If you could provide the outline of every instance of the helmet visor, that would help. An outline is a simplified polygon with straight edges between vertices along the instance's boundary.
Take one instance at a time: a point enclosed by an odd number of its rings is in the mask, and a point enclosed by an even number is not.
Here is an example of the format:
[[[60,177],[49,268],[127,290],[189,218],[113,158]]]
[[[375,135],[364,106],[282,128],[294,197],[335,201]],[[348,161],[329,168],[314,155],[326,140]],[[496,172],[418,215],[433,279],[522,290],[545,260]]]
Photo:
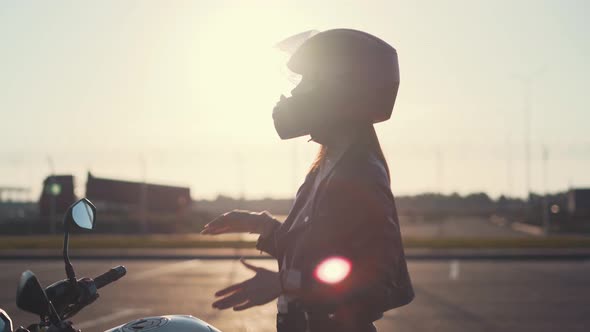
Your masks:
[[[289,59],[302,44],[310,38],[320,32],[317,30],[307,30],[309,31],[302,32],[289,37],[277,43],[274,47],[277,51],[279,60],[278,63],[279,70],[281,77],[282,85],[280,88],[281,94],[287,97],[291,96],[291,91],[301,82],[302,76],[290,70],[287,66]]]

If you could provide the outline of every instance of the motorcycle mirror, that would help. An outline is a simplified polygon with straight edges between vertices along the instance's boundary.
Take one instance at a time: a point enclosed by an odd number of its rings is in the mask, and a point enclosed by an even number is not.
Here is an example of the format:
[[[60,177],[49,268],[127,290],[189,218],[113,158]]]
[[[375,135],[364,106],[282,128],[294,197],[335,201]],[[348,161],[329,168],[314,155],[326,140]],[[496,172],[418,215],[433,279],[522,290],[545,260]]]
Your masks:
[[[74,269],[69,258],[69,230],[72,224],[78,227],[91,230],[94,226],[96,214],[96,208],[88,199],[82,198],[69,207],[64,217],[64,232],[63,255],[65,264],[66,274],[69,280],[74,284],[76,283],[76,279]]]
[[[4,310],[0,309],[0,332],[12,332],[12,322],[10,318],[6,312]]]
[[[96,208],[94,206],[88,199],[84,198],[77,202],[72,205],[70,215],[71,220],[67,221],[71,223],[75,223],[78,227],[91,230],[94,225]]]
[[[45,293],[38,280],[32,271],[28,270],[23,272],[17,289],[17,306],[22,310],[44,316],[48,313],[49,301]]]

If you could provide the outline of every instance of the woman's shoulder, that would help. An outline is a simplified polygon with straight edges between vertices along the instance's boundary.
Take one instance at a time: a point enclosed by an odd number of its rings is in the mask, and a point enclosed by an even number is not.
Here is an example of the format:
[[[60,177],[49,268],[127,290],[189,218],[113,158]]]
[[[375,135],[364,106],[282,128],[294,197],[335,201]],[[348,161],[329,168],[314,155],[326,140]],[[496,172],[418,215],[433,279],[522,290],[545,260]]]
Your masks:
[[[386,164],[384,162],[376,153],[369,151],[363,151],[361,152],[353,153],[346,156],[342,159],[342,166],[340,169],[339,176],[345,177],[349,179],[369,184],[374,184],[387,185],[389,188],[389,177]]]
[[[330,178],[327,185],[327,195],[323,196],[337,202],[332,206],[338,206],[339,210],[346,210],[343,205],[348,206],[358,212],[363,211],[371,211],[371,214],[378,215],[391,215],[393,206],[393,195],[391,191],[387,169],[381,158],[373,154],[366,154],[363,156],[357,155],[355,159],[347,158],[341,160],[342,164],[335,171]],[[358,209],[359,206],[365,206],[367,209]]]

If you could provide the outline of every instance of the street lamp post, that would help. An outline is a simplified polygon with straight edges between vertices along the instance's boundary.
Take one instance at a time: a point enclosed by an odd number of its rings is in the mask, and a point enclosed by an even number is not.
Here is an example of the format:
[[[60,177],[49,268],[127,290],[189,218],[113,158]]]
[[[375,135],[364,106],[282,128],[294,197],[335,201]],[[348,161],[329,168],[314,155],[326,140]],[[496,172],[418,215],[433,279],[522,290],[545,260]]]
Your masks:
[[[542,219],[543,229],[544,235],[548,235],[550,230],[549,209],[548,195],[547,184],[547,179],[548,173],[547,166],[549,154],[546,146],[543,146],[542,158],[543,166],[543,171],[542,169],[543,177],[543,191],[542,210],[543,208],[542,215]]]
[[[47,189],[50,197],[50,211],[49,215],[50,221],[50,233],[55,235],[56,231],[56,222],[57,224],[56,215],[56,208],[57,198],[61,193],[61,185],[55,180],[55,176],[53,174],[50,178],[49,184]]]

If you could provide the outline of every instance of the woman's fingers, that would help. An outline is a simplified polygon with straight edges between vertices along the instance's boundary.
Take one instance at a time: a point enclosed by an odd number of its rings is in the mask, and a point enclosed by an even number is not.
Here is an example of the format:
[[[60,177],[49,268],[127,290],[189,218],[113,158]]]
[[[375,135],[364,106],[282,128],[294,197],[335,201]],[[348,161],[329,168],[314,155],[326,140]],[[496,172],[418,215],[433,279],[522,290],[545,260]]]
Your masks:
[[[212,304],[213,307],[219,309],[225,309],[239,305],[247,301],[248,301],[248,294],[244,291],[243,290],[235,293],[217,301]]]
[[[206,232],[207,231],[209,232],[218,228],[227,226],[226,225],[225,218],[227,214],[227,213],[216,218],[210,222],[205,225],[203,230],[202,233]]]
[[[207,224],[201,232],[201,234],[217,235],[217,234],[237,232],[246,232],[251,231],[250,228],[252,228],[248,220],[251,212],[236,210],[223,214]]]
[[[227,296],[213,303],[213,308],[226,309],[232,306],[235,311],[245,310],[254,306],[265,304],[277,298],[281,294],[281,289],[278,272],[272,272],[260,267],[257,267],[241,259],[241,263],[247,268],[256,272],[255,276],[239,284],[236,284],[219,291],[214,295],[219,296]]]
[[[231,232],[232,224],[232,212],[228,212],[221,215],[210,222],[204,226],[204,228],[201,232],[201,234],[210,234],[214,235],[216,234],[220,234],[224,232]]]
[[[233,292],[243,288],[245,286],[246,282],[245,280],[244,282],[238,283],[221,290],[217,291],[215,294],[216,297],[224,296],[225,295]]]
[[[247,268],[257,273],[260,268],[251,264],[247,262],[246,262],[244,258],[240,258],[240,262]]]
[[[250,301],[248,301],[244,303],[233,307],[233,310],[236,311],[240,311],[245,310],[254,306],[255,306],[254,302],[249,300]]]
[[[231,227],[229,226],[224,226],[220,227],[208,227],[202,230],[201,233],[201,234],[208,235],[216,235],[231,232]]]

